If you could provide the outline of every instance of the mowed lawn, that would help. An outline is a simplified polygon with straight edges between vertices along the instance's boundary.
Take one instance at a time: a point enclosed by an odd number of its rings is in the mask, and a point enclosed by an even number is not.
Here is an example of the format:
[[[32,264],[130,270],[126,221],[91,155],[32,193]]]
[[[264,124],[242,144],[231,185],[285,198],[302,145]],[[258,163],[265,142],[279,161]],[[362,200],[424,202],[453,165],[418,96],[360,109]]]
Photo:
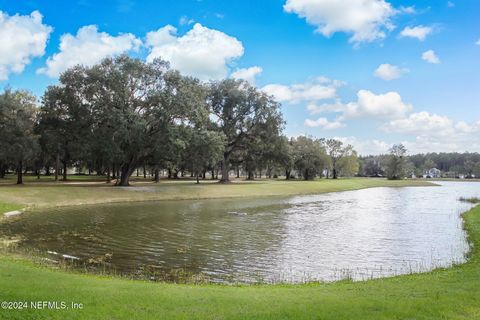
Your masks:
[[[149,282],[71,273],[39,266],[24,258],[8,254],[0,254],[0,301],[63,301],[83,304],[83,310],[34,310],[30,308],[22,310],[0,309],[0,319],[480,319],[480,207],[476,207],[464,215],[466,229],[473,245],[468,263],[447,269],[436,270],[429,273],[410,275],[359,282],[346,281],[328,284],[235,286],[211,285],[180,285]],[[165,183],[153,191],[127,191],[99,186],[62,186],[37,185],[20,187],[0,186],[1,201],[10,200],[4,193],[19,196],[12,203],[24,204],[39,201],[38,205],[46,206],[49,200],[35,197],[47,197],[61,204],[71,198],[86,201],[91,197],[114,201],[122,199],[120,194],[130,195],[128,201],[137,200],[141,197],[150,197],[154,194],[162,199],[168,199],[167,195],[181,192],[180,197],[191,198],[206,196],[214,197],[213,192],[220,191],[222,196],[273,195],[285,195],[356,189],[391,183],[384,180],[370,179],[350,179],[352,180],[301,182],[257,182],[253,184],[211,185],[194,186],[189,183]],[[402,181],[391,185],[399,186],[413,183]],[[18,190],[26,195],[22,203]],[[47,195],[51,190],[59,194]]]
[[[285,196],[331,192],[376,187],[424,186],[433,184],[423,180],[413,180],[391,181],[384,179],[363,178],[341,179],[336,180],[326,179],[311,181],[304,181],[300,180],[286,181],[281,179],[271,180],[245,181],[241,180],[235,181],[227,185],[217,183],[216,181],[206,180],[197,185],[194,180],[164,180],[156,184],[142,178],[135,179],[131,187],[116,187],[103,181],[98,181],[99,177],[92,177],[90,181],[87,176],[72,176],[68,182],[53,182],[51,177],[42,177],[39,181],[34,177],[26,177],[25,185],[15,185],[14,177],[4,180],[0,180],[0,203],[34,208],[35,207],[63,206],[115,202],[162,200],[175,200],[250,197]]]

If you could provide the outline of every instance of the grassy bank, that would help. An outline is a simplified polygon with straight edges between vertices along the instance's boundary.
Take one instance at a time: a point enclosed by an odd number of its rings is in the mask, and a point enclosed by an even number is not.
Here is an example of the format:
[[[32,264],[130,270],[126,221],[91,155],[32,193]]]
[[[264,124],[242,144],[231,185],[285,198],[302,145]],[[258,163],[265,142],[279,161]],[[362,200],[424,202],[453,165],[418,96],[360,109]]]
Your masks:
[[[66,301],[68,306],[72,302],[83,303],[83,310],[0,310],[0,318],[5,319],[480,319],[480,206],[465,214],[465,226],[473,245],[469,261],[465,264],[448,269],[441,269],[426,273],[352,283],[347,281],[329,284],[254,286],[235,287],[212,285],[197,286],[166,284],[107,278],[88,275],[72,274],[36,266],[25,259],[8,256],[0,256],[0,301]]]
[[[351,179],[303,181],[265,180],[251,182],[239,181],[226,185],[210,181],[203,181],[197,186],[193,180],[165,180],[157,184],[140,180],[133,183],[133,187],[115,187],[102,181],[86,181],[83,177],[81,181],[75,180],[65,183],[60,182],[28,180],[26,184],[19,186],[6,182],[0,183],[0,203],[11,206],[38,207],[59,206],[132,201],[199,199],[247,197],[287,196],[319,193],[387,186],[392,187],[432,185],[428,182],[417,180],[389,181],[384,179],[375,179],[361,178]]]

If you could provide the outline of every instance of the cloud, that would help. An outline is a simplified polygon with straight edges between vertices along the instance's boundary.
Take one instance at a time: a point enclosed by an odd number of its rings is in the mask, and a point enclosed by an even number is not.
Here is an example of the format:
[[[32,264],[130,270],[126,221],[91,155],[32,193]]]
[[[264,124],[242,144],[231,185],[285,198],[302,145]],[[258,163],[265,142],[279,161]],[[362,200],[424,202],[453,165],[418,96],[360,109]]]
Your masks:
[[[410,71],[408,69],[389,64],[382,64],[374,71],[374,75],[379,78],[383,80],[388,81],[400,78],[403,74],[407,73]]]
[[[61,73],[69,68],[79,64],[89,66],[96,64],[105,58],[121,54],[129,51],[138,50],[142,42],[132,34],[128,33],[114,36],[104,32],[98,32],[97,26],[93,25],[89,25],[83,27],[78,30],[76,36],[68,33],[61,36],[59,47],[60,51],[47,59],[46,66],[37,70],[38,73],[45,74],[53,78],[58,77]]]
[[[405,7],[406,6],[401,6],[400,9],[401,12],[408,14],[415,14],[416,12],[415,6],[411,6]]]
[[[479,45],[480,45],[480,39],[474,44]]]
[[[429,63],[435,64],[439,64],[440,62],[440,60],[436,54],[433,50],[427,50],[429,51],[425,51],[422,55],[422,59],[428,62]]]
[[[321,117],[316,120],[306,119],[304,123],[306,127],[320,127],[326,130],[331,130],[338,129],[346,126],[342,123],[338,121],[330,121],[326,118],[325,117]]]
[[[294,13],[303,18],[310,24],[316,26],[316,31],[328,37],[337,32],[343,32],[351,34],[350,41],[354,43],[369,42],[385,38],[385,31],[393,28],[390,19],[399,12],[394,9],[390,3],[383,0],[344,0],[340,1],[336,0],[287,0],[284,6],[284,10],[289,13]]]
[[[360,139],[356,137],[352,136],[347,136],[345,137],[334,137],[334,139],[341,140],[344,144],[348,145],[348,144],[352,145],[359,155],[364,155],[362,156],[371,155],[384,154],[388,153],[388,149],[393,145],[384,141],[373,139]]]
[[[396,92],[388,92],[384,94],[376,94],[368,90],[359,90],[357,93],[357,101],[352,102],[345,104],[338,101],[332,104],[325,104],[318,106],[311,103],[307,108],[311,114],[326,113],[341,113],[339,119],[340,121],[348,119],[357,118],[390,119],[396,119],[403,118],[405,114],[413,109],[413,105],[404,103],[400,95]]]
[[[427,36],[433,32],[433,29],[434,28],[420,25],[419,26],[411,27],[406,27],[400,32],[400,36],[402,37],[406,37],[415,38],[421,41],[424,41]]]
[[[10,16],[6,13],[0,11],[0,37],[1,41],[0,50],[0,80],[7,80],[11,73],[19,74],[24,71],[25,66],[29,64],[32,58],[44,56],[46,45],[53,28],[47,25],[42,22],[43,17],[38,11],[34,11],[29,15],[17,15]]]
[[[451,8],[455,7],[455,3],[451,1],[448,1],[447,3],[447,7]]]
[[[232,78],[237,79],[242,79],[248,82],[253,85],[255,85],[256,76],[257,76],[262,73],[263,69],[262,68],[257,66],[253,66],[253,67],[238,69],[234,72],[231,75]]]
[[[181,26],[193,24],[196,21],[192,19],[190,19],[186,16],[182,16],[179,20],[179,25],[181,25]]]
[[[268,94],[273,96],[280,102],[285,102],[294,104],[306,101],[312,102],[317,101],[335,98],[337,95],[337,88],[345,84],[342,81],[334,80],[324,77],[318,77],[303,83],[290,85],[274,84],[268,84],[261,89]]]
[[[468,123],[461,121],[456,122],[446,116],[431,113],[423,111],[421,112],[413,113],[406,117],[390,121],[385,124],[379,129],[387,134],[392,133],[403,135],[403,141],[396,140],[395,143],[401,143],[406,146],[409,154],[433,152],[480,152],[480,142],[477,137],[480,132],[480,120],[473,123]],[[335,138],[352,145],[362,155],[387,153],[389,148],[394,143],[389,143],[379,140],[359,139],[350,135],[350,137],[339,137]]]
[[[427,133],[434,133],[438,135],[447,136],[455,133],[454,125],[452,120],[445,116],[441,116],[436,114],[431,114],[424,111],[422,112],[414,113],[410,114],[407,118],[394,120],[389,122],[381,127],[382,130],[386,132],[394,132],[398,133],[419,135]]]
[[[243,55],[244,51],[242,43],[237,39],[222,32],[205,27],[196,22],[191,30],[182,36],[176,36],[177,29],[170,25],[161,28],[156,31],[149,32],[147,35],[146,45],[151,49],[146,61],[151,61],[155,58],[159,57],[170,62],[171,66],[176,69],[187,75],[198,77],[203,80],[217,79],[226,78],[230,63]]]

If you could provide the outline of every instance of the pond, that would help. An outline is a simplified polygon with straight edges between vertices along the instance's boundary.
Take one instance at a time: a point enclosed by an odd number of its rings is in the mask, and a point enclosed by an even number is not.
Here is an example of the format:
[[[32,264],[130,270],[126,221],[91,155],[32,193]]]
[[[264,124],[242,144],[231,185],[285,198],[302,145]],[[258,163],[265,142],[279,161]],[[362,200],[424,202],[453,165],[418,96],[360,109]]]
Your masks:
[[[118,274],[170,281],[180,281],[187,276],[212,282],[231,283],[278,282],[299,283],[309,281],[332,281],[346,278],[361,280],[429,270],[464,262],[469,248],[460,215],[472,205],[458,201],[459,197],[480,196],[480,182],[439,182],[439,187],[376,188],[316,195],[261,199],[255,198],[191,201],[167,201],[113,204],[62,208],[28,213],[0,224],[0,236],[21,236],[20,248],[36,252],[51,260],[72,260],[77,267],[89,270],[107,269]]]

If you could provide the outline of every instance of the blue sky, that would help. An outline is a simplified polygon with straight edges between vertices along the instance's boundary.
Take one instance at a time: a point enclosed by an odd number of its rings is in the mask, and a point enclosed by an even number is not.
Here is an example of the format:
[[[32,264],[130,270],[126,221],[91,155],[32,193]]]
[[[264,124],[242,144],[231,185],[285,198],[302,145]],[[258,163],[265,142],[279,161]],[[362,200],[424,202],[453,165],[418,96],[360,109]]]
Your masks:
[[[448,151],[480,151],[480,142],[477,137],[480,132],[480,28],[476,19],[480,10],[480,2],[472,0],[456,1],[430,0],[416,1],[370,0],[314,0],[228,1],[198,0],[187,1],[91,0],[66,1],[0,0],[2,15],[0,22],[0,82],[3,87],[28,88],[40,97],[47,85],[55,84],[59,73],[74,63],[91,64],[106,56],[127,52],[133,56],[148,60],[161,56],[183,72],[206,80],[227,77],[244,78],[280,100],[287,123],[285,133],[290,136],[308,134],[320,137],[336,137],[354,145],[363,154],[385,152],[392,143],[403,142],[411,152]]]

